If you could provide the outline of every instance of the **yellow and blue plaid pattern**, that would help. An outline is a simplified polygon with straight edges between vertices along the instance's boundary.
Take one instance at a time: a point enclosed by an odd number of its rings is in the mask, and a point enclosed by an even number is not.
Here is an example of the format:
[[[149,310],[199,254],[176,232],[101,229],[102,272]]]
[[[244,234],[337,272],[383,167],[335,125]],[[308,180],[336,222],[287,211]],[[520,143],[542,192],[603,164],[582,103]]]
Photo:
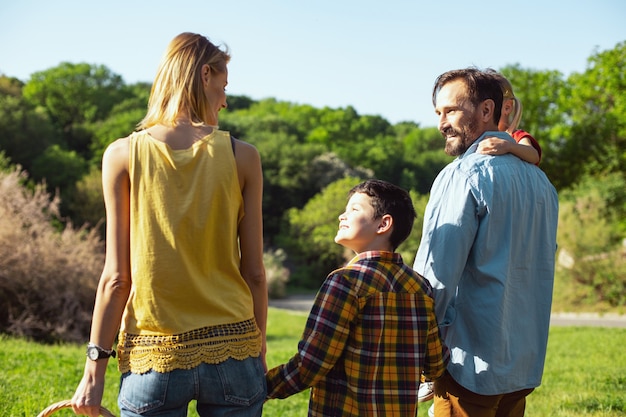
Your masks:
[[[425,279],[403,263],[401,256],[397,253],[373,251],[359,254],[345,267],[334,271],[328,276],[317,295],[298,346],[298,352],[286,363],[267,372],[268,398],[284,398],[311,387],[309,416],[415,416],[421,372],[428,378],[435,379],[444,373],[449,354],[441,340],[435,315],[431,288]]]

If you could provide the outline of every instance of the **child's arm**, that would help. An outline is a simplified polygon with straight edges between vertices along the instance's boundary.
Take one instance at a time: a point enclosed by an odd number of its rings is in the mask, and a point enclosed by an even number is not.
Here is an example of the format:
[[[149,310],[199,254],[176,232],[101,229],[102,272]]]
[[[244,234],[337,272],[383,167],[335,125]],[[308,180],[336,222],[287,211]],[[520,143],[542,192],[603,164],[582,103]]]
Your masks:
[[[342,274],[335,272],[326,279],[318,292],[308,317],[302,337],[298,345],[297,353],[287,362],[268,370],[266,374],[267,388],[267,399],[285,398],[315,385],[327,375],[333,368],[336,362],[341,358],[348,339],[352,321],[358,312],[358,300],[349,284]]]
[[[444,372],[450,359],[450,352],[448,348],[444,343],[442,339],[440,330],[433,310],[429,315],[429,329],[427,339],[427,346],[425,350],[427,354],[423,372],[424,380],[431,381],[440,377]]]
[[[501,155],[511,153],[525,161],[534,164],[538,164],[540,160],[540,157],[538,152],[532,145],[528,137],[524,137],[517,143],[512,142],[494,137],[487,137],[479,143],[477,152],[479,153],[493,155]]]

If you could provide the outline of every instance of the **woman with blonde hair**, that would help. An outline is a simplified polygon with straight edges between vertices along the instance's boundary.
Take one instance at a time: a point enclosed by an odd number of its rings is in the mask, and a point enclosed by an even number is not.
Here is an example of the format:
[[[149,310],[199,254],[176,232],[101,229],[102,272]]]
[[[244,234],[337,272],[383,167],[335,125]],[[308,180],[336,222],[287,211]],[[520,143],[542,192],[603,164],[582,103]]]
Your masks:
[[[151,92],[147,113],[135,132],[110,144],[103,156],[102,177],[107,220],[105,261],[96,296],[84,375],[72,399],[73,412],[94,417],[99,414],[108,359],[117,355],[112,347],[117,335],[117,353],[121,378],[118,402],[122,416],[184,416],[192,400],[196,400],[199,416],[260,416],[266,395],[265,370],[265,331],[267,315],[267,288],[262,257],[262,171],[260,157],[256,148],[218,129],[218,112],[227,106],[225,90],[228,80],[229,53],[199,34],[182,33],[171,41],[160,64]]]

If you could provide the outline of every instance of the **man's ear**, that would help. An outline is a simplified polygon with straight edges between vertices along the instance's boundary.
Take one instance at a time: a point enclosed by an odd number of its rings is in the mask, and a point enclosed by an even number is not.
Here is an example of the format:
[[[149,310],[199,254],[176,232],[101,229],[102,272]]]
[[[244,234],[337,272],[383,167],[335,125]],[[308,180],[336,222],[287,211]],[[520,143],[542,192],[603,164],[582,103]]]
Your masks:
[[[386,214],[381,217],[377,231],[380,234],[385,233],[390,230],[393,225],[393,218],[390,214]]]
[[[487,123],[491,121],[492,120],[495,107],[495,102],[491,99],[485,99],[480,105],[479,109],[482,120]]]

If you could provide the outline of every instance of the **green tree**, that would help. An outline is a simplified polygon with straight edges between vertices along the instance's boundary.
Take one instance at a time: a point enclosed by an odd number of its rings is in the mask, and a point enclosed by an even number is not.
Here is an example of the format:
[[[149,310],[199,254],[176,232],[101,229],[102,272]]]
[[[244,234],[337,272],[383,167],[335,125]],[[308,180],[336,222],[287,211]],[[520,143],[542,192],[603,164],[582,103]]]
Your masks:
[[[568,80],[572,90],[568,92],[568,115],[571,120],[567,150],[567,156],[574,154],[578,163],[574,165],[579,175],[584,174],[598,175],[613,172],[626,172],[626,76],[626,42],[622,42],[613,49],[596,53],[588,59],[587,69],[581,74],[573,73]],[[573,162],[571,156],[568,162]]]
[[[290,282],[294,285],[313,289],[318,288],[320,284],[332,270],[342,265],[354,255],[333,241],[338,225],[338,216],[344,211],[349,190],[362,180],[352,177],[345,177],[334,182],[326,187],[307,202],[303,208],[291,208],[286,214],[287,219],[285,228],[279,240],[278,245],[286,250],[291,263],[294,267],[290,275]]]
[[[447,155],[444,150],[444,141],[442,136],[438,129],[433,127],[421,129],[416,125],[407,123],[403,123],[395,126],[396,133],[402,142],[402,157],[405,162],[397,182],[398,185],[406,189],[415,190],[419,193],[424,194],[429,193],[433,181],[436,176],[453,158]]]
[[[24,97],[35,106],[45,109],[54,125],[61,130],[68,149],[73,150],[84,156],[88,156],[89,145],[92,137],[86,133],[82,125],[105,119],[114,106],[130,95],[121,77],[112,73],[106,66],[83,63],[75,64],[64,62],[58,66],[47,70],[33,73],[25,85],[23,91]]]
[[[275,134],[258,131],[255,135],[263,166],[264,186],[263,207],[265,236],[271,242],[280,230],[283,214],[292,207],[301,207],[314,195],[319,191],[315,183],[315,179],[311,177],[311,171],[317,170],[312,162],[324,153],[323,146],[312,144],[297,144],[297,139],[281,132]]]
[[[48,148],[34,160],[31,172],[31,177],[38,182],[45,181],[49,191],[60,190],[62,198],[65,198],[72,193],[78,180],[80,180],[87,171],[88,164],[77,152],[64,149],[58,145],[53,145]]]
[[[147,105],[151,86],[146,83],[137,83],[128,87],[128,90],[132,95],[114,106],[105,119],[97,121],[89,125],[89,129],[92,133],[92,139],[90,145],[91,163],[95,166],[100,167],[102,156],[107,146],[115,140],[127,136],[136,129],[138,123],[142,120],[146,113]]]
[[[229,95],[227,101],[228,107],[226,111],[244,110],[249,108],[256,102],[248,96],[242,95]]]
[[[0,147],[4,152],[6,157],[10,158],[13,163],[22,166],[25,170],[30,171],[33,162],[41,153],[43,149],[60,141],[58,133],[54,128],[45,112],[35,108],[23,99],[21,92],[23,84],[17,79],[0,76]]]
[[[309,106],[300,106],[287,102],[280,102],[274,99],[265,99],[254,103],[240,110],[234,109],[227,109],[220,117],[220,127],[231,132],[234,136],[258,145],[258,132],[263,132],[287,135],[299,143],[305,142],[303,139],[311,118],[309,113],[318,111]]]
[[[106,119],[93,124],[90,129],[93,133],[93,138],[90,144],[91,164],[99,167],[101,164],[102,157],[107,146],[117,139],[125,137],[135,130],[137,124],[145,115],[145,109],[140,108],[135,109],[121,110],[112,112],[110,116]]]

